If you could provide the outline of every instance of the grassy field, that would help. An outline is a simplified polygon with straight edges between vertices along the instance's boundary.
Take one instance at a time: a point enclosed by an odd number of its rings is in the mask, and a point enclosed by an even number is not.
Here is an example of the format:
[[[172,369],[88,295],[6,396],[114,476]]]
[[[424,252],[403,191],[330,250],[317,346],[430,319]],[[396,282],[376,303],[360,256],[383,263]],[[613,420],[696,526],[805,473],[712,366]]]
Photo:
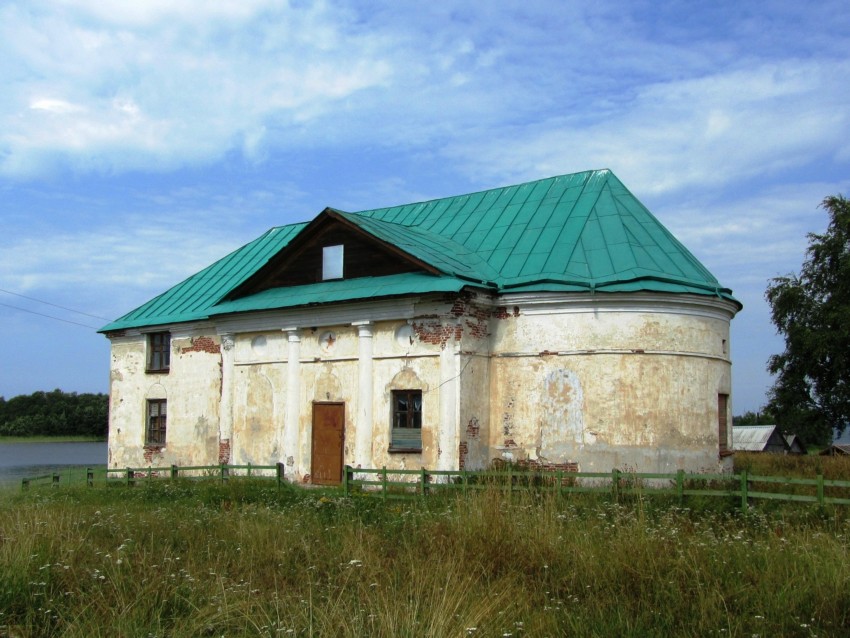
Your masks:
[[[387,503],[365,498],[342,499],[334,492],[275,486],[267,481],[231,480],[228,484],[156,481],[134,488],[120,487],[41,489],[0,498],[0,636],[438,636],[845,636],[850,630],[850,518],[846,509],[788,506],[737,512],[731,503],[694,501],[686,510],[664,500],[616,502],[590,497],[561,498],[482,492],[466,498]]]

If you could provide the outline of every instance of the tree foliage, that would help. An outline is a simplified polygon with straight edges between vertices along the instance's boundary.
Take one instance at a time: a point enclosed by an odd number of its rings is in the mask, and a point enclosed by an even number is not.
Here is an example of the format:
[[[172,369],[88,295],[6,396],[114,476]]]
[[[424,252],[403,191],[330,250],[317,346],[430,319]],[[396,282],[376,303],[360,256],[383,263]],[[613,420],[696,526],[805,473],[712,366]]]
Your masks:
[[[809,244],[800,274],[774,278],[767,288],[766,297],[771,307],[772,321],[785,339],[785,351],[769,358],[767,370],[778,376],[770,392],[770,406],[783,430],[794,432],[811,442],[826,443],[833,431],[840,434],[850,421],[850,202],[840,195],[825,198],[822,205],[829,214],[829,226],[824,234],[808,234]]]
[[[776,425],[777,422],[776,417],[768,407],[764,407],[757,412],[748,411],[741,415],[733,416],[733,426],[739,426],[766,425]]]
[[[62,435],[80,435],[105,437],[108,429],[108,398],[107,394],[67,393],[57,389],[50,392],[39,391],[28,395],[21,395],[7,399],[0,397],[0,435],[13,436]]]

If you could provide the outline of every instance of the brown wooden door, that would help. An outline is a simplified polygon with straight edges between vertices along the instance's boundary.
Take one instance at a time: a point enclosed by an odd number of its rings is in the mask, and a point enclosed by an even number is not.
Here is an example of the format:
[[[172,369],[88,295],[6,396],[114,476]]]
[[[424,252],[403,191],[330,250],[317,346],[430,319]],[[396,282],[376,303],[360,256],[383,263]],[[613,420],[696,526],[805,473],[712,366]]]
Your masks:
[[[313,403],[312,433],[311,472],[312,483],[323,485],[339,485],[342,479],[343,463],[344,421],[344,403]]]

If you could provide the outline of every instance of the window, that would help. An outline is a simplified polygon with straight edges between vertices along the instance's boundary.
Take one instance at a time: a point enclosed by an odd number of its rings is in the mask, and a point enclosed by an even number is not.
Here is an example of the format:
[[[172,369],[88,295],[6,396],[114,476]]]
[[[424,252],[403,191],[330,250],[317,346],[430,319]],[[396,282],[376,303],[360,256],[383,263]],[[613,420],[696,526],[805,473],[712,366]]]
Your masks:
[[[150,399],[147,404],[146,444],[160,446],[165,445],[167,413],[167,403],[165,399]]]
[[[170,364],[170,333],[166,332],[158,332],[148,334],[148,350],[147,371],[152,372],[168,372]]]
[[[343,271],[344,249],[344,245],[336,245],[332,246],[327,246],[323,247],[322,275],[322,280],[340,279],[343,278]]]
[[[418,390],[393,390],[392,395],[392,428],[390,450],[395,451],[417,452],[421,451],[422,445],[421,431],[422,427],[422,392]]]
[[[730,454],[728,447],[728,403],[729,395],[723,394],[718,394],[718,426],[719,452],[720,456],[726,456]]]

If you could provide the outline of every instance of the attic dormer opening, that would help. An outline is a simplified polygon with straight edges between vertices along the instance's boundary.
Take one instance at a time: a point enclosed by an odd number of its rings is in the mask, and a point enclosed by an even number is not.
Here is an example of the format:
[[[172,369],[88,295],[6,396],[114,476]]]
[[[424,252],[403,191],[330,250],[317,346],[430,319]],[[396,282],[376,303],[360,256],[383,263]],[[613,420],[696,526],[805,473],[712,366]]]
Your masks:
[[[342,279],[344,274],[344,244],[324,246],[322,250],[322,281],[337,279]]]

